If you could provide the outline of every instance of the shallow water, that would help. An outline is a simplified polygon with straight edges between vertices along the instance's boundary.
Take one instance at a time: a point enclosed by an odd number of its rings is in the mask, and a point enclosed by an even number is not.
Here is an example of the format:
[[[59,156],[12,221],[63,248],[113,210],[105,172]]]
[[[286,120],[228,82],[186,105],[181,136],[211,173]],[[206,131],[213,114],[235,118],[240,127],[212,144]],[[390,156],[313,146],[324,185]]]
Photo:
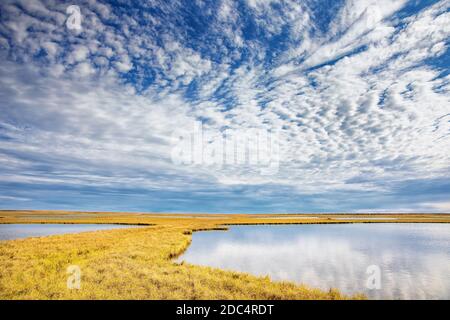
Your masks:
[[[257,275],[268,275],[275,280],[288,280],[327,290],[333,286],[345,293],[365,293],[369,298],[402,299],[450,299],[450,224],[397,224],[380,223],[376,224],[297,225],[281,226],[232,226],[229,231],[194,232],[192,244],[180,259],[192,263],[251,273]],[[377,267],[381,276],[377,278]]]
[[[136,227],[137,226],[108,224],[0,224],[0,240],[7,240],[31,237],[36,237],[60,234],[76,233],[90,231],[107,230],[111,229],[130,228]]]

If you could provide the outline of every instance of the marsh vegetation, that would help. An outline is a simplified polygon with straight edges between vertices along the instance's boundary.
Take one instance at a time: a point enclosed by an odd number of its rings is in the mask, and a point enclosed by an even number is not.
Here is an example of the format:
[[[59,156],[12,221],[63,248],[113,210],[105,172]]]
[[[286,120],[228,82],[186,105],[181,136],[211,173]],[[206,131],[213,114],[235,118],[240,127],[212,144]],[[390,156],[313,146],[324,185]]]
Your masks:
[[[336,289],[326,290],[318,289],[285,281],[274,281],[268,277],[260,277],[241,272],[227,271],[216,268],[173,261],[184,252],[191,242],[192,232],[202,230],[226,229],[227,225],[240,224],[263,224],[344,223],[336,219],[334,215],[325,215],[312,219],[276,219],[276,216],[250,215],[214,215],[212,219],[208,219],[208,215],[197,215],[180,219],[171,214],[166,217],[162,214],[156,218],[145,214],[117,213],[83,213],[79,216],[74,212],[0,211],[1,223],[108,223],[138,225],[147,227],[99,231],[34,238],[0,241],[0,298],[5,299],[334,299],[363,298],[363,295],[345,295]],[[81,271],[81,289],[77,290],[67,288],[67,267],[71,265],[78,265]],[[423,221],[421,215],[405,215],[398,218],[395,223]],[[433,221],[433,216],[427,216],[427,222],[450,222],[450,215],[437,215]],[[376,221],[366,221],[372,223],[383,222],[383,219]],[[350,218],[346,223],[354,222]]]

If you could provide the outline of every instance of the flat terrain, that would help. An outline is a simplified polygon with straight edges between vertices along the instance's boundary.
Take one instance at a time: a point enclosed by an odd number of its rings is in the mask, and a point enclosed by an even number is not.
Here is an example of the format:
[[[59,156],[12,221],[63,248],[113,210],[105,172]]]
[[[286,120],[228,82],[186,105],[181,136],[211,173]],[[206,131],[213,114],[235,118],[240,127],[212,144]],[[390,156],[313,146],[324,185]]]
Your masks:
[[[378,214],[352,215],[348,214],[304,215],[252,215],[162,214],[52,211],[0,211],[0,223],[109,223],[143,225],[141,228],[111,230],[4,241],[0,241],[0,299],[332,299],[365,298],[360,295],[350,297],[342,295],[338,290],[323,291],[286,282],[274,282],[266,277],[258,277],[247,274],[174,262],[174,258],[183,253],[190,243],[192,232],[227,228],[227,225],[250,224],[362,223],[450,223],[450,214]],[[67,289],[67,268],[72,264],[81,268],[81,289]]]

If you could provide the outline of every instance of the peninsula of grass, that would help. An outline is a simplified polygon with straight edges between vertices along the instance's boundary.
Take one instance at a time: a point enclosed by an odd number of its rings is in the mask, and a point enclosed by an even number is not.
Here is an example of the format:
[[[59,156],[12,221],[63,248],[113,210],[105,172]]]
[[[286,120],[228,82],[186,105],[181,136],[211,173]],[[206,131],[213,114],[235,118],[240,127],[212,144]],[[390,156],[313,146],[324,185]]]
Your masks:
[[[363,295],[346,296],[335,289],[325,291],[287,282],[276,282],[267,277],[257,277],[246,273],[226,271],[220,269],[175,262],[175,258],[184,252],[190,243],[192,231],[223,229],[230,225],[249,224],[361,223],[378,223],[382,222],[397,223],[424,223],[450,223],[450,215],[393,215],[359,215],[353,220],[354,215],[257,215],[243,215],[159,214],[41,211],[0,211],[0,223],[107,223],[141,225],[141,228],[119,229],[4,241],[0,241],[0,299],[264,299],[363,299]],[[81,268],[81,289],[67,289],[67,267],[75,264]]]

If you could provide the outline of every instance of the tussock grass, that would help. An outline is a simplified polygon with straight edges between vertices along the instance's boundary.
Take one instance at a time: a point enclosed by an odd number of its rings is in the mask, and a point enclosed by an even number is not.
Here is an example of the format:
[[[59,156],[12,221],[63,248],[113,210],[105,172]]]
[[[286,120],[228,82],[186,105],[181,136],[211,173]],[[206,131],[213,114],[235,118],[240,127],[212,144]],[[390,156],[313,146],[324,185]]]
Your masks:
[[[82,213],[78,219],[76,212],[8,211],[0,211],[1,223],[114,223],[147,225],[147,227],[109,230],[5,241],[0,241],[0,299],[7,299],[346,299],[350,298],[361,299],[363,295],[345,296],[335,289],[325,291],[287,282],[274,282],[269,278],[182,263],[177,263],[172,260],[183,253],[190,244],[192,232],[203,230],[227,230],[226,225],[237,224],[336,223],[369,222],[374,223],[385,222],[382,220],[372,221],[332,220],[336,215],[323,216],[319,219],[305,219],[301,221],[261,219],[262,215],[256,217],[244,215],[222,216],[214,215],[214,219],[207,219],[207,215],[201,215],[202,219],[191,218],[177,219],[172,213],[166,217],[153,218],[142,214],[108,213]],[[66,285],[67,277],[66,270],[69,265],[78,265],[82,270],[80,290],[69,290]],[[423,222],[423,216],[416,215],[402,215],[394,222]],[[427,216],[426,222],[450,222],[450,215]]]

